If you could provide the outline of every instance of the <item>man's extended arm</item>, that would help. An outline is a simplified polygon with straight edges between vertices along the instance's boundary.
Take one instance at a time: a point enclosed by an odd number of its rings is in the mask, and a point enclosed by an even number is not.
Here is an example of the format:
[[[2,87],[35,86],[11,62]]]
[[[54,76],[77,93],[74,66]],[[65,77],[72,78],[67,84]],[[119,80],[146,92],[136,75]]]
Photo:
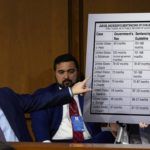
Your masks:
[[[66,88],[59,91],[54,94],[54,93],[48,91],[43,93],[36,93],[32,95],[32,98],[29,98],[29,95],[19,95],[19,102],[25,113],[26,112],[31,112],[46,108],[51,107],[55,107],[59,105],[64,105],[62,104],[70,103],[72,100],[72,95],[76,94],[80,94],[91,91],[91,89],[87,87],[86,83],[89,79],[91,77],[87,77],[86,79],[81,82],[76,83],[72,88],[72,94],[69,93],[69,88]],[[61,94],[61,98],[60,96]]]

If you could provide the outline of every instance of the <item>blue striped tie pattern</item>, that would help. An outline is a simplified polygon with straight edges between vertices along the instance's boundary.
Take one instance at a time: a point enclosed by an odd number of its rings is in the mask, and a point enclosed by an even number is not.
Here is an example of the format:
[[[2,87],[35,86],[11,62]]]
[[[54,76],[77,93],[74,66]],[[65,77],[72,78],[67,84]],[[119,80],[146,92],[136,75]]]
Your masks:
[[[6,141],[6,140],[2,131],[0,127],[0,141],[2,142]]]

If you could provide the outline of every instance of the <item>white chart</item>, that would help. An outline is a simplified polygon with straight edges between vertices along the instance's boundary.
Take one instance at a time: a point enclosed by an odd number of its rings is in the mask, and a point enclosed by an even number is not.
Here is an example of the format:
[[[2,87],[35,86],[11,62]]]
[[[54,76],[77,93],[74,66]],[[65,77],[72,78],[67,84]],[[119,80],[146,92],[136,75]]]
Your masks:
[[[139,121],[150,123],[150,14],[148,13],[141,14],[135,13],[137,14],[102,14],[90,15],[89,17],[87,53],[87,60],[86,75],[91,74],[92,78],[89,84],[93,91],[85,96],[84,117],[86,121],[110,122],[114,122],[118,121],[128,123],[139,123]]]

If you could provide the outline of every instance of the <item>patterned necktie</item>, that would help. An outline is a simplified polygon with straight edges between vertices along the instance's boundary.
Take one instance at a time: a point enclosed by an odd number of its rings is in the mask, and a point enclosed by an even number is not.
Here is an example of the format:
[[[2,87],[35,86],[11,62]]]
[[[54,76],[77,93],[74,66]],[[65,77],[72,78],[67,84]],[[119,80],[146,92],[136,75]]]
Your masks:
[[[71,103],[69,105],[69,109],[70,117],[73,116],[79,116],[79,113],[76,101],[73,99]],[[80,142],[84,140],[83,133],[82,131],[74,131],[74,128],[73,131],[73,142],[75,143]],[[73,128],[73,123],[72,126]]]
[[[6,140],[2,131],[0,127],[0,141],[2,142],[6,141]]]

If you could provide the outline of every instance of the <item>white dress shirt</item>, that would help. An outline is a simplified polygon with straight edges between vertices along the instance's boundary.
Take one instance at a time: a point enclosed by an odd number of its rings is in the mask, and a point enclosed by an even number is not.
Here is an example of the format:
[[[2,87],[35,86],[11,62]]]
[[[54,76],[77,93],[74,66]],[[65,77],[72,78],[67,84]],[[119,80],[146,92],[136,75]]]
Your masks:
[[[1,108],[0,109],[0,127],[2,130],[4,135],[7,142],[18,142],[19,141],[11,127],[6,117]]]
[[[69,113],[69,104],[65,104],[64,106],[63,104],[63,114],[61,123],[56,133],[52,138],[53,140],[68,139],[72,139],[73,137],[72,126],[71,119]],[[91,137],[91,136],[88,131],[84,123],[84,129],[83,133],[84,139],[90,139]],[[80,116],[82,116],[81,110],[79,104],[78,95],[74,95],[74,98],[77,104]]]

